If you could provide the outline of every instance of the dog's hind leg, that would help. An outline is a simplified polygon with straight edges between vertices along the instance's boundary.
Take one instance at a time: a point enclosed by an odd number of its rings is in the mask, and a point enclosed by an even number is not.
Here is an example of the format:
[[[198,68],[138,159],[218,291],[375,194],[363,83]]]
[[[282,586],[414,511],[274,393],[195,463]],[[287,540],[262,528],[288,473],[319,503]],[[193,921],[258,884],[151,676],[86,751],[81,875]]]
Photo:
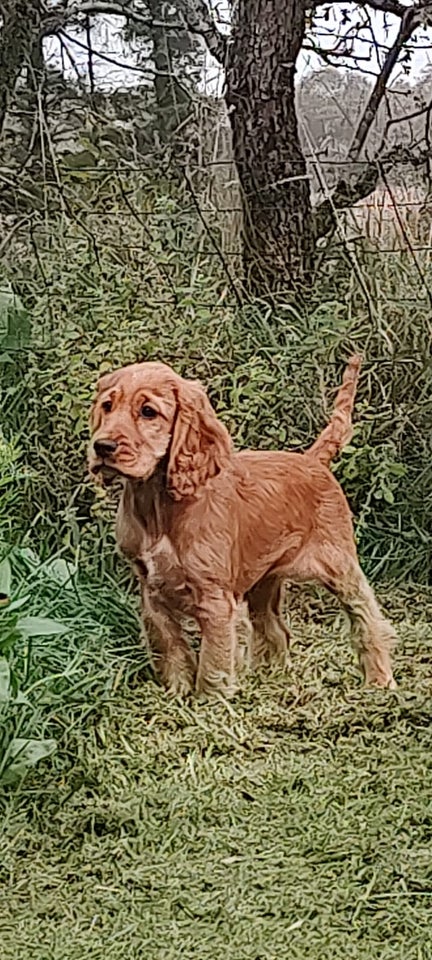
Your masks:
[[[288,659],[288,650],[290,638],[290,633],[282,618],[281,611],[283,595],[283,582],[278,575],[268,575],[260,581],[248,592],[247,597],[250,617],[254,630],[253,653],[253,660],[256,662],[261,660],[265,661],[275,659],[285,665]]]
[[[351,564],[342,577],[336,581],[334,591],[338,597],[350,620],[353,643],[358,655],[361,668],[367,685],[394,689],[396,685],[393,676],[391,661],[391,652],[396,642],[395,632],[391,624],[383,615],[372,589],[358,564]]]
[[[396,636],[392,625],[383,615],[374,593],[361,568],[355,555],[329,548],[327,563],[325,551],[321,549],[314,565],[313,577],[329,589],[339,600],[349,618],[353,643],[357,653],[366,684],[372,686],[394,689],[396,685],[393,676],[391,661],[391,652],[396,642]]]

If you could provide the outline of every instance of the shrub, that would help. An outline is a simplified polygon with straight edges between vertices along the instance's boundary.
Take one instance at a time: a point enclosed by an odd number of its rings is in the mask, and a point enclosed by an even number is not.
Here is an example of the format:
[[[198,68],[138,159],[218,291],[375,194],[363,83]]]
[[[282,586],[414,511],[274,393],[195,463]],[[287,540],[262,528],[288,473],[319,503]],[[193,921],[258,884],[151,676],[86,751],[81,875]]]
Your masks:
[[[233,298],[233,287],[200,237],[194,240],[193,220],[180,197],[165,195],[152,182],[134,181],[132,175],[119,185],[85,181],[87,212],[80,208],[84,224],[73,218],[56,233],[41,227],[21,254],[19,273],[11,256],[7,272],[33,320],[33,350],[15,355],[3,369],[3,428],[7,441],[20,446],[24,468],[23,483],[13,491],[22,531],[31,522],[46,553],[66,547],[78,550],[94,571],[112,567],[114,548],[111,511],[96,496],[86,476],[85,451],[88,440],[87,418],[93,386],[100,371],[138,359],[163,359],[184,375],[200,378],[239,447],[304,447],[312,440],[330,412],[332,392],[339,383],[346,358],[354,348],[365,356],[356,410],[357,424],[353,443],[335,467],[359,519],[359,542],[368,573],[428,580],[430,567],[432,478],[430,464],[431,374],[429,305],[419,295],[419,277],[406,253],[390,259],[371,246],[356,247],[355,257],[338,254],[319,278],[308,304],[281,303],[272,310],[262,304],[238,305]],[[432,269],[424,263],[426,280]]]

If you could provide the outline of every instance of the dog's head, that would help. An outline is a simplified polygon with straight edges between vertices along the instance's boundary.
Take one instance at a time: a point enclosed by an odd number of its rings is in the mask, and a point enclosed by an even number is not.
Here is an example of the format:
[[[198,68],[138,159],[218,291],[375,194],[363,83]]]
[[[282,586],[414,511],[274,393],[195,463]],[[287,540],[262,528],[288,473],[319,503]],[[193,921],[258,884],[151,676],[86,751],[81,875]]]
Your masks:
[[[160,464],[165,461],[167,486],[174,499],[193,496],[199,488],[226,466],[231,456],[231,441],[226,428],[219,422],[201,385],[197,382],[183,379],[164,363],[145,362],[130,365],[102,377],[98,382],[96,395],[91,412],[92,440],[89,451],[89,469],[92,474],[106,484],[118,475],[137,480],[148,480]]]

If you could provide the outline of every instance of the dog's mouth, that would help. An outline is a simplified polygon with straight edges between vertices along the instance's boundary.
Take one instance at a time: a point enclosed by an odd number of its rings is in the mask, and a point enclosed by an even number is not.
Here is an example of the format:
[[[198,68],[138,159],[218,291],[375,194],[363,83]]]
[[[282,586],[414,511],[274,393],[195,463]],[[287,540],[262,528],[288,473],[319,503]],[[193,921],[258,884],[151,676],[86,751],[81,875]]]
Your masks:
[[[109,486],[117,479],[123,479],[131,481],[148,481],[155,471],[153,467],[144,472],[138,474],[132,469],[130,471],[119,466],[114,462],[97,458],[99,459],[91,459],[89,465],[89,473],[105,486]]]
[[[98,461],[91,465],[91,474],[96,477],[100,477],[103,481],[104,485],[109,485],[113,483],[115,479],[122,476],[122,471],[117,468],[114,464],[110,464],[103,461]]]

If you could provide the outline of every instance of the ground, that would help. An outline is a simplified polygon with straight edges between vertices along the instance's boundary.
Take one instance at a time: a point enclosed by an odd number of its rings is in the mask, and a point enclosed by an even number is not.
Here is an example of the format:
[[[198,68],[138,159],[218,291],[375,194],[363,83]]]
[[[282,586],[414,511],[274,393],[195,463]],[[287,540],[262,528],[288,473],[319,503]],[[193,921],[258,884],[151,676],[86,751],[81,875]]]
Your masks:
[[[231,704],[170,701],[157,686],[138,671],[124,670],[119,656],[110,693],[65,732],[54,761],[47,761],[7,798],[1,836],[0,939],[2,960],[241,960],[358,960],[425,960],[432,957],[432,752],[431,745],[432,597],[409,589],[382,598],[397,625],[400,641],[395,660],[398,692],[364,691],[342,620],[330,606],[313,597],[304,609],[294,604],[292,663],[287,675],[269,672],[245,679],[241,694]],[[86,670],[98,673],[101,652],[88,659]]]

